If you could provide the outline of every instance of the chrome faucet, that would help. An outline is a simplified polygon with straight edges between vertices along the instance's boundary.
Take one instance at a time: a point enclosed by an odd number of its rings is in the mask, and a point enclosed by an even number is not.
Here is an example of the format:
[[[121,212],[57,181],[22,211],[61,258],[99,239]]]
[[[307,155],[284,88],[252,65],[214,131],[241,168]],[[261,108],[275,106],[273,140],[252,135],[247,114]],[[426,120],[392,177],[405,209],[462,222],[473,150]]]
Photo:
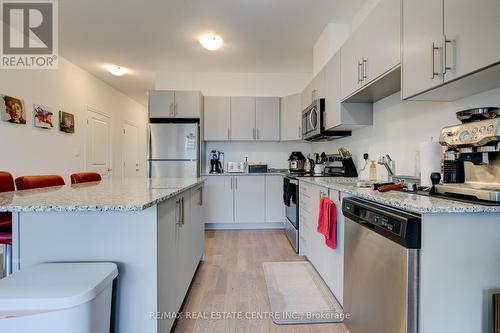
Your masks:
[[[387,153],[385,156],[383,156],[379,157],[378,162],[378,164],[385,166],[386,170],[387,169],[389,177],[389,181],[393,181],[393,179],[395,176],[395,163]]]

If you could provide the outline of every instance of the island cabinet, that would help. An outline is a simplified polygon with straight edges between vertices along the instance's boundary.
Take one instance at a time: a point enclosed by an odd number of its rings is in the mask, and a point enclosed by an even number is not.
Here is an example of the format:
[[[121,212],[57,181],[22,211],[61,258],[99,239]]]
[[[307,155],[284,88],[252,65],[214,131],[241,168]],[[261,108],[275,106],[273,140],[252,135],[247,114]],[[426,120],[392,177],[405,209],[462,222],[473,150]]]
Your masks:
[[[150,333],[166,333],[171,330],[175,317],[175,312],[179,311],[204,252],[204,226],[201,216],[203,201],[203,182],[197,179],[185,180],[174,179],[164,180],[131,179],[127,180],[104,180],[100,183],[89,186],[66,186],[46,189],[36,193],[16,195],[11,199],[13,214],[13,267],[15,271],[43,262],[115,262],[118,266],[118,277],[114,284],[113,333],[127,333],[145,332]],[[0,198],[0,209],[7,207]]]
[[[204,244],[204,230],[201,218],[202,196],[203,186],[198,187],[172,198],[166,204],[158,205],[158,310],[163,313],[174,313],[180,310],[184,298],[187,293],[200,259],[203,254]],[[163,318],[159,322],[159,332],[169,332],[175,319],[176,318]]]
[[[496,0],[479,0],[475,1],[461,0],[423,0],[419,1],[403,0],[403,42],[402,55],[403,59],[402,76],[402,95],[405,99],[446,101],[460,98],[500,86],[499,72],[500,48],[498,41],[498,31],[500,31],[500,2]]]

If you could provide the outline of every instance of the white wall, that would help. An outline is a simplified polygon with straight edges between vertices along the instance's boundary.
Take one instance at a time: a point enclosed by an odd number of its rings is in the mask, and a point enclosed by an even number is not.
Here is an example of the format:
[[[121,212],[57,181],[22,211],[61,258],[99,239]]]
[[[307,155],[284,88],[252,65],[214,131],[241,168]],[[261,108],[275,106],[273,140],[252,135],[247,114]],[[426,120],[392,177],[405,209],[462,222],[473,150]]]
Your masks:
[[[363,153],[368,152],[371,160],[377,160],[382,154],[389,154],[396,162],[396,173],[402,175],[412,175],[417,176],[419,172],[419,156],[418,149],[421,142],[429,141],[432,136],[436,142],[443,127],[461,123],[455,118],[455,113],[465,109],[482,106],[500,106],[500,88],[449,103],[431,102],[401,102],[399,93],[390,96],[374,104],[374,122],[371,126],[354,131],[352,136],[327,143],[317,143],[312,145],[312,151],[336,152],[339,147],[347,147],[352,152],[358,170],[364,166]],[[384,178],[388,176],[384,166],[377,166],[379,177]]]
[[[156,80],[155,89],[160,90],[200,90],[206,96],[284,96],[293,94],[299,92],[307,85],[311,78],[311,73],[239,73],[189,72],[161,72],[156,74]]]
[[[86,112],[87,106],[109,115],[112,120],[112,165],[114,177],[122,177],[122,127],[125,119],[138,126],[140,139],[139,150],[140,174],[145,176],[146,164],[146,111],[144,107],[85,71],[60,57],[58,70],[0,70],[0,93],[22,98],[25,102],[27,125],[16,125],[6,122],[0,122],[0,140],[2,144],[2,151],[0,155],[0,170],[8,170],[16,176],[32,174],[59,174],[69,181],[69,173],[83,171],[85,167],[85,142]],[[33,127],[33,104],[41,104],[51,107],[54,114],[55,126],[51,131]],[[68,134],[60,132],[57,125],[59,109],[75,114],[75,134]]]
[[[288,158],[292,151],[300,151],[306,154],[310,149],[310,143],[294,142],[267,142],[209,142],[206,144],[207,158],[207,171],[209,171],[209,152],[212,150],[218,150],[224,152],[225,156],[225,162],[230,161],[234,161],[236,162],[243,161],[246,155],[249,159],[249,163],[259,163],[268,164],[268,168],[277,168],[288,169]]]
[[[351,28],[349,24],[340,24],[328,23],[313,47],[313,75],[315,76],[327,63],[340,49],[350,35]]]

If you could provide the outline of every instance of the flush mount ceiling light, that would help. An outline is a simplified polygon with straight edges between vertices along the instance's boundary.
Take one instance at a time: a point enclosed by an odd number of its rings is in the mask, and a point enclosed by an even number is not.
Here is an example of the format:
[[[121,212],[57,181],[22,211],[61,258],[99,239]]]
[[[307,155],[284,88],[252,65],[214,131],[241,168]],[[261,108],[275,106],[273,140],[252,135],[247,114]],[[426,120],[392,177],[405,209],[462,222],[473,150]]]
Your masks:
[[[114,65],[108,65],[106,67],[109,73],[116,76],[122,76],[129,72],[127,68],[126,70],[126,68]]]
[[[207,49],[207,50],[214,51],[220,48],[223,44],[223,39],[219,36],[212,33],[208,34],[202,35],[199,41],[203,47]]]

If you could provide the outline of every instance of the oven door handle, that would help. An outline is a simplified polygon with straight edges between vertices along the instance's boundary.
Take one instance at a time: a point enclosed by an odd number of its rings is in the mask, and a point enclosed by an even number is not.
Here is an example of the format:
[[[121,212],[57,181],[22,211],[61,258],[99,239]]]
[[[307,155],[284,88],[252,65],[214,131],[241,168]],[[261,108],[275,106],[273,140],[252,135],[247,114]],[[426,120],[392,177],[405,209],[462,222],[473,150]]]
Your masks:
[[[311,127],[311,130],[314,130],[312,131],[316,130],[316,129],[312,122],[312,113],[317,111],[315,110],[317,109],[311,109],[311,111],[309,113],[308,117],[309,123]]]

